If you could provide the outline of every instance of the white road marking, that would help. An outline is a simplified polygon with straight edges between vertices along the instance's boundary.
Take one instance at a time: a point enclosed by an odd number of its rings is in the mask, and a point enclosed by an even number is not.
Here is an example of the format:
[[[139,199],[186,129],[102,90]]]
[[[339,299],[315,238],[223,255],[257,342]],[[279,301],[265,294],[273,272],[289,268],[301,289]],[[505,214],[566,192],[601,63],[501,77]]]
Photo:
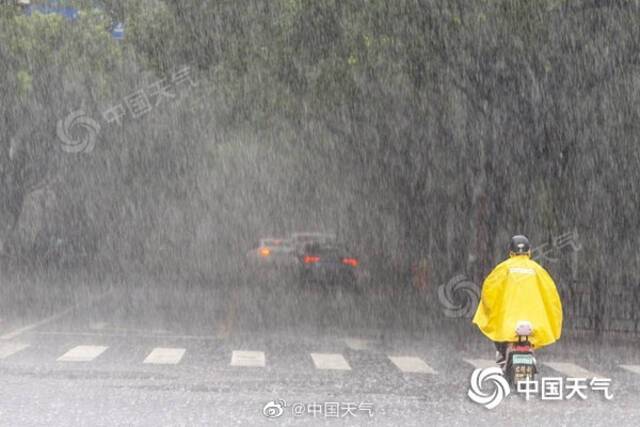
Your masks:
[[[98,337],[104,338],[111,337],[131,337],[132,334],[123,332],[119,333],[113,332],[86,332],[64,331],[35,331],[34,334],[48,336],[46,335],[59,336],[75,336]],[[214,336],[209,336],[201,335],[203,336],[191,335],[162,335],[150,333],[144,334],[141,333],[135,336],[142,337],[149,337],[167,339],[193,340],[212,341],[220,341],[221,338]]]
[[[143,363],[148,364],[178,364],[184,356],[186,349],[182,348],[154,348],[150,354],[146,357]]]
[[[4,359],[29,347],[29,345],[22,343],[9,342],[7,343],[0,343],[0,359]]]
[[[0,339],[5,340],[10,340],[24,333],[59,319],[70,313],[74,310],[83,306],[89,306],[111,294],[114,291],[108,291],[83,303],[79,303],[53,315],[34,323],[17,329],[0,336]]]
[[[261,351],[233,351],[230,366],[255,367],[265,367],[266,363],[265,353]]]
[[[640,374],[640,365],[620,365],[621,368],[637,374]]]
[[[317,369],[328,370],[351,370],[350,366],[343,356],[341,354],[323,353],[311,353],[314,364]]]
[[[476,368],[477,369],[483,369],[491,367],[495,367],[499,366],[497,365],[495,360],[485,359],[462,359],[466,362],[470,364]]]
[[[436,371],[421,359],[417,357],[390,356],[389,356],[388,356],[392,363],[398,367],[402,372],[409,373],[417,373],[436,374]]]
[[[576,378],[587,378],[598,377],[600,376],[583,368],[577,365],[572,363],[562,362],[546,362],[543,364],[569,377]]]
[[[103,353],[109,347],[103,346],[80,345],[71,349],[57,359],[57,361],[72,362],[85,362],[92,361]]]

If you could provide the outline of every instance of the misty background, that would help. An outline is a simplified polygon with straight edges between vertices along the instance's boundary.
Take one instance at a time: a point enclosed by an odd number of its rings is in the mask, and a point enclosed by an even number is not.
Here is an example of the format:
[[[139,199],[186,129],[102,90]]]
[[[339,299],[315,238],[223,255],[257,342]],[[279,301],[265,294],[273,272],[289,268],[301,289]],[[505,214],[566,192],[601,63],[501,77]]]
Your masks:
[[[241,281],[245,254],[264,236],[285,236],[294,231],[334,231],[358,256],[375,281],[387,283],[400,295],[418,296],[423,309],[440,313],[435,289],[461,272],[478,285],[495,264],[505,258],[510,235],[526,233],[534,246],[551,245],[555,261],[541,259],[556,281],[563,297],[567,329],[638,331],[639,276],[638,133],[640,98],[640,7],[636,1],[586,1],[285,0],[230,0],[191,2],[144,0],[73,2],[83,13],[72,22],[57,14],[25,16],[10,1],[0,7],[0,270],[4,281],[16,281],[30,287],[56,276],[70,283],[73,276],[112,281],[135,275],[150,276],[182,286],[193,282],[231,288]],[[79,109],[101,124],[94,150],[74,154],[64,151],[55,130],[58,122]],[[128,111],[119,124],[106,122],[102,113],[164,78],[174,98],[151,97],[152,110],[136,118]],[[580,250],[554,247],[557,237],[575,232]],[[114,40],[109,31],[114,22],[125,22],[125,40]],[[171,84],[179,70],[188,70],[189,80]],[[389,299],[389,307],[402,315],[401,301]]]

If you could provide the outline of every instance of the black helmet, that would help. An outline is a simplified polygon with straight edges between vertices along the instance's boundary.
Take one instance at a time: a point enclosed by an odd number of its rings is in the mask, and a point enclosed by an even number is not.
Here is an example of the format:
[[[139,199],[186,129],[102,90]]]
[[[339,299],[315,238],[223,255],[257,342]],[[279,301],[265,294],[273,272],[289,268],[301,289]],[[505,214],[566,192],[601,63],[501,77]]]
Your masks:
[[[509,247],[509,251],[510,255],[528,254],[530,255],[531,250],[531,246],[529,241],[527,237],[523,235],[516,235],[511,238],[511,241]]]

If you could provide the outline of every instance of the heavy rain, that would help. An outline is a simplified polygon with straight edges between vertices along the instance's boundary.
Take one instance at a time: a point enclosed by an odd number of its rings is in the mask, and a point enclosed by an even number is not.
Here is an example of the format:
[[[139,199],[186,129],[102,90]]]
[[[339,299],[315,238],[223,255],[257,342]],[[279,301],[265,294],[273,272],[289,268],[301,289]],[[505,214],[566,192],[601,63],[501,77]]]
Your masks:
[[[640,425],[640,215],[638,191],[640,172],[640,3],[636,0],[198,0],[0,0],[0,426],[373,425],[387,426]]]

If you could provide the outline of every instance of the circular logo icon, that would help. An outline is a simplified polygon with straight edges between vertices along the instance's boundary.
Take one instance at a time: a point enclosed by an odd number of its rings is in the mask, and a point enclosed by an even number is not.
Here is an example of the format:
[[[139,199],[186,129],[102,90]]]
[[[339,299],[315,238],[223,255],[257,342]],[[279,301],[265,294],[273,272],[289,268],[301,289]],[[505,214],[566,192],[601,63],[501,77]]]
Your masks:
[[[277,399],[279,400],[274,400],[266,403],[262,411],[264,416],[270,418],[277,418],[283,415],[284,409],[286,406],[286,402],[281,399]]]
[[[511,391],[508,383],[504,376],[501,368],[497,367],[489,367],[491,368],[479,369],[474,370],[470,382],[470,388],[468,391],[468,397],[474,402],[483,405],[488,409],[492,409],[499,405],[505,397],[509,395]],[[482,389],[485,382],[493,383],[493,392],[486,392]]]
[[[447,283],[438,287],[438,297],[439,301],[443,307],[444,314],[448,317],[471,317],[476,306],[480,298],[480,290],[478,286],[469,280],[463,275],[457,275]]]
[[[58,120],[56,131],[58,137],[62,144],[61,145],[63,151],[70,153],[90,152],[93,150],[97,136],[101,129],[99,123],[87,115],[81,109],[71,113],[63,120]],[[81,135],[77,134],[81,131]]]

